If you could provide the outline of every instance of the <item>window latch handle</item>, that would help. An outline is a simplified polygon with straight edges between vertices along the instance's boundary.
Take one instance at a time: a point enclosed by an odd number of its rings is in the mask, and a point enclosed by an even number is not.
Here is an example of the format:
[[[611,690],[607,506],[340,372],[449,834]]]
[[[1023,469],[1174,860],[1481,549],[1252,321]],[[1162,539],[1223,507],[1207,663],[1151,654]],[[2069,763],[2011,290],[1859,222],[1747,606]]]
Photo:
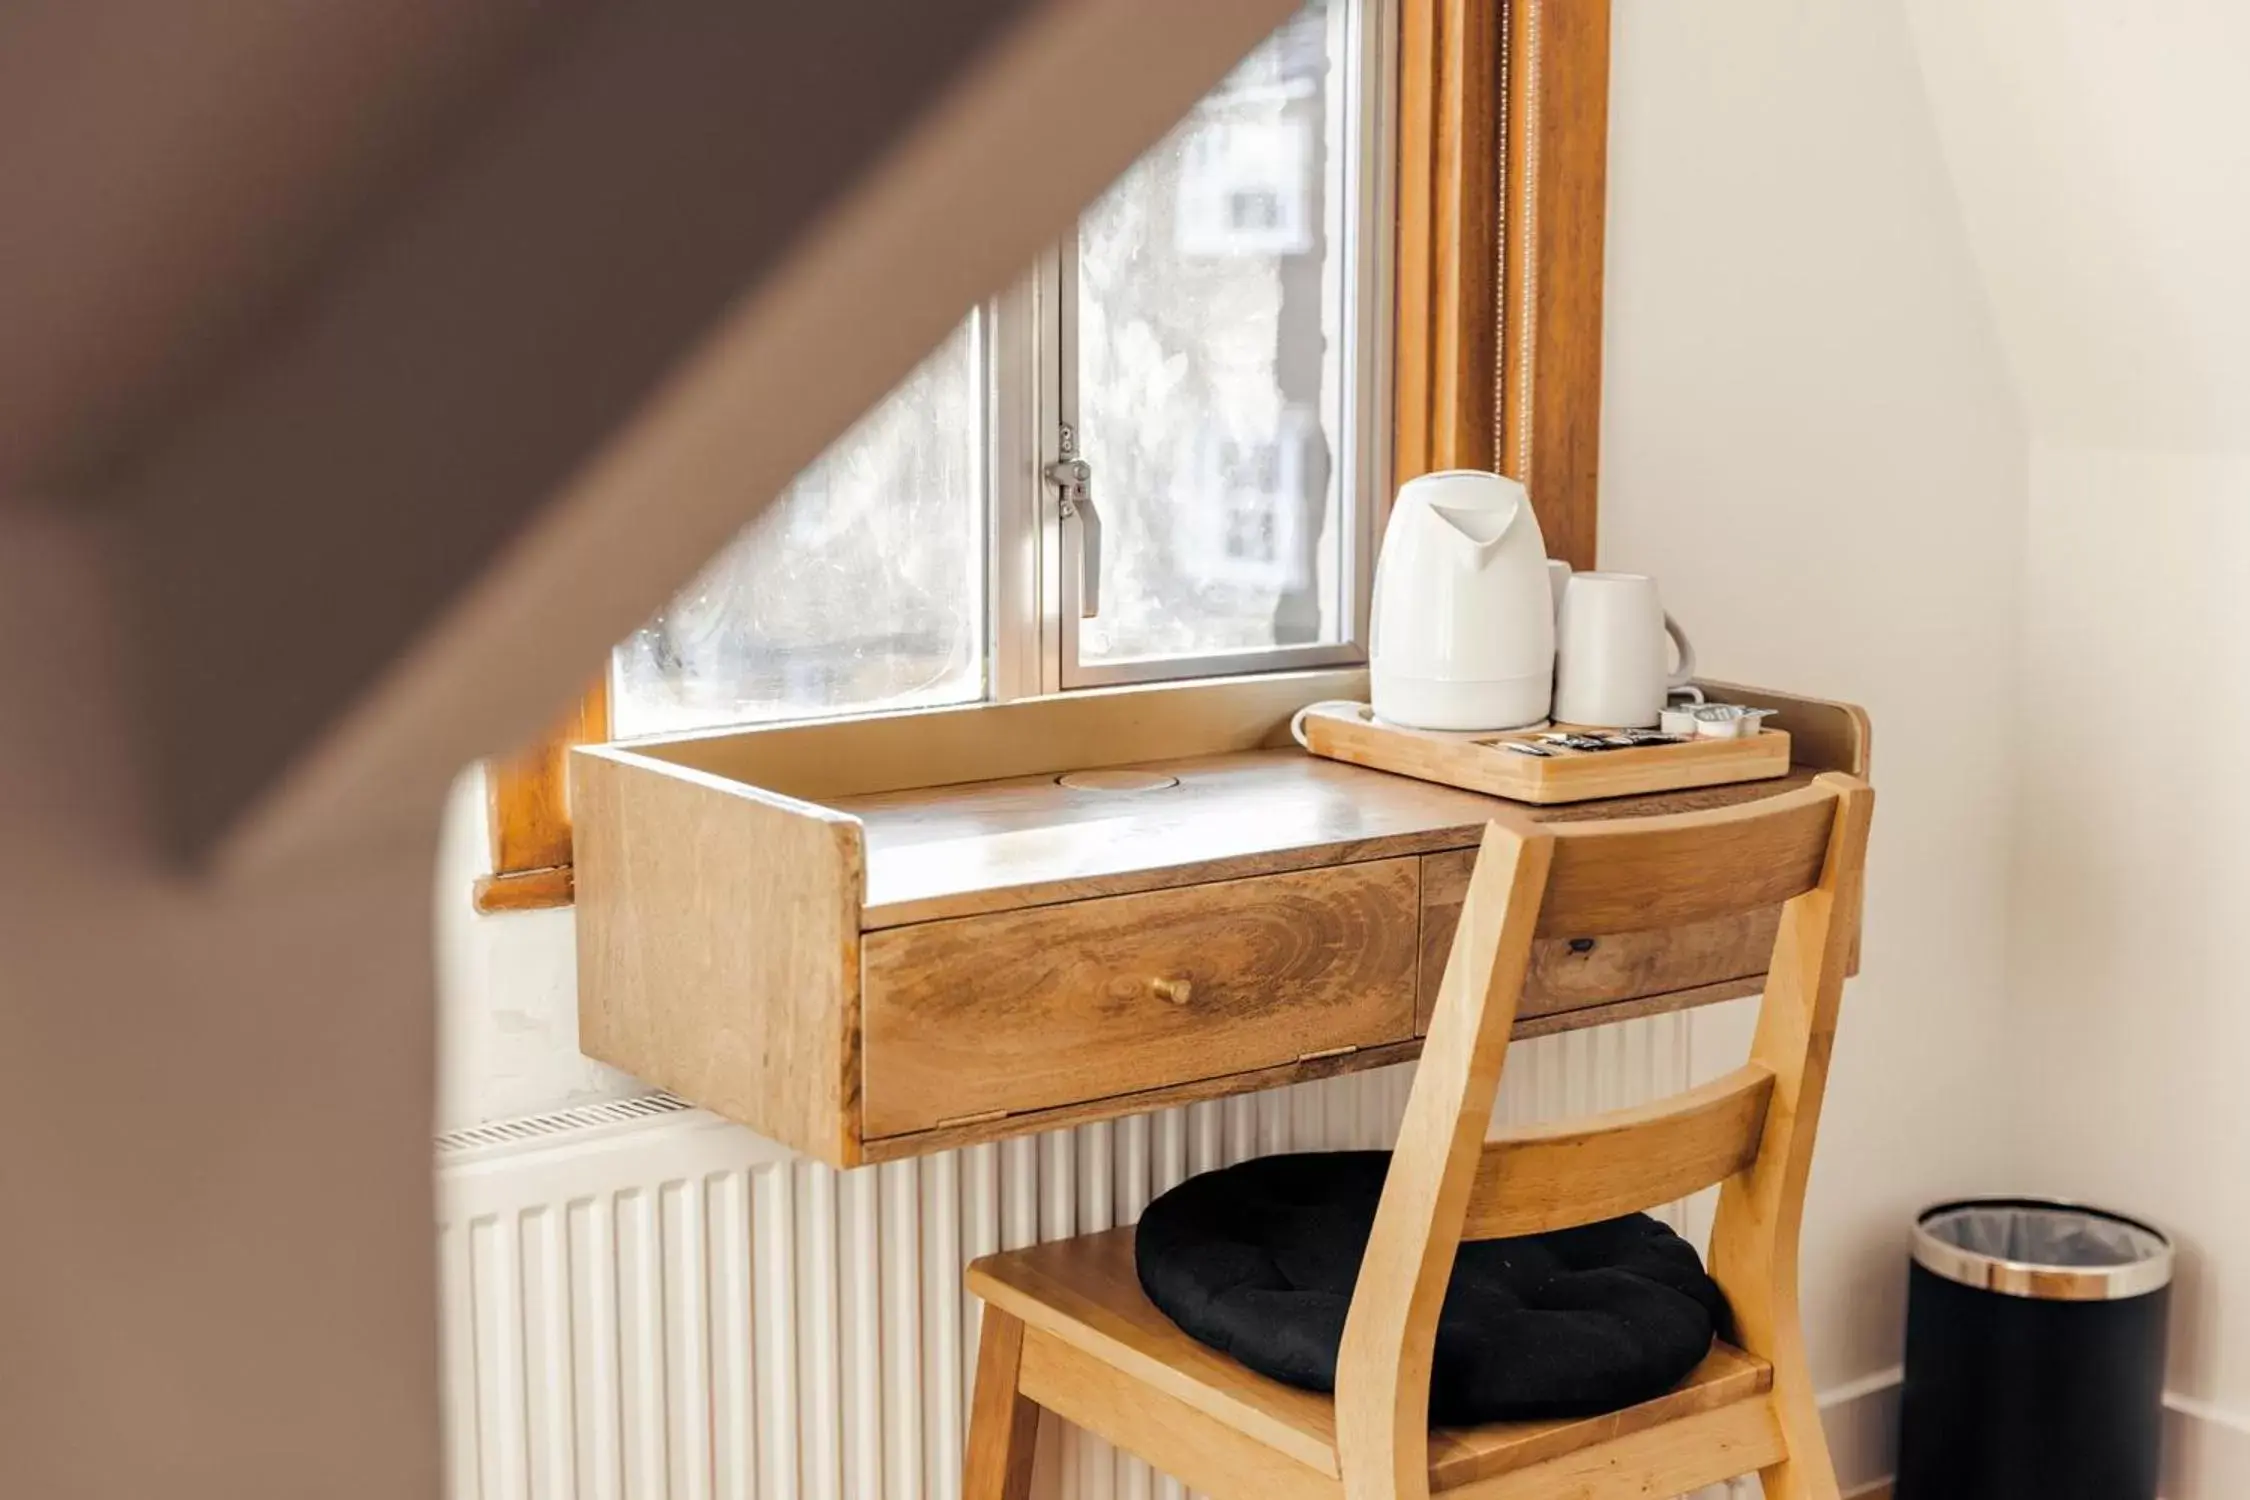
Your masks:
[[[1059,515],[1078,522],[1080,576],[1079,603],[1081,618],[1094,618],[1099,615],[1102,536],[1102,522],[1090,494],[1091,466],[1083,457],[1067,456],[1045,466],[1044,475],[1057,488]]]

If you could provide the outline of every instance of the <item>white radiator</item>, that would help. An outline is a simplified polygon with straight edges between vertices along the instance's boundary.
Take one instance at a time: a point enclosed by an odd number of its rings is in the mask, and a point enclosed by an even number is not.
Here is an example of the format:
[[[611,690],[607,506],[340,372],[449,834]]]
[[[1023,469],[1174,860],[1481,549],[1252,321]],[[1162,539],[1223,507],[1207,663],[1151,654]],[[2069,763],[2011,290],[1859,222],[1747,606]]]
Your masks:
[[[956,1494],[979,1309],[961,1288],[966,1262],[994,1250],[1132,1221],[1151,1196],[1187,1174],[1274,1151],[1388,1146],[1404,1107],[1412,1068],[1399,1067],[839,1174],[662,1096],[455,1132],[439,1140],[440,1245],[452,1500],[943,1500]],[[1509,1060],[1497,1117],[1508,1123],[1627,1105],[1689,1086],[1689,1019],[1677,1014],[1516,1045]],[[1180,1487],[1096,1440],[1063,1429],[1042,1435],[1040,1494],[1071,1500],[1138,1500],[1180,1496]]]

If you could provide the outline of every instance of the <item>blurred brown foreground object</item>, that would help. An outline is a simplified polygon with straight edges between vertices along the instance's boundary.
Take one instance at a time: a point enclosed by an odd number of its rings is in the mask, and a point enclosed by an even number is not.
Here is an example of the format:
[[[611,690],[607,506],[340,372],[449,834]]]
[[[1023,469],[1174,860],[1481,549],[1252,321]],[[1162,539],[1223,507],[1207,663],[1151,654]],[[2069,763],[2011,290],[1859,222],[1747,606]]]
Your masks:
[[[0,1179],[0,1495],[33,1497],[433,1497],[440,1491],[430,1138],[432,1095],[431,869],[441,791],[459,764],[527,736],[579,688],[583,671],[1288,13],[1290,0],[923,0],[869,25],[858,6],[376,1],[194,5],[32,2],[0,17],[0,543]]]

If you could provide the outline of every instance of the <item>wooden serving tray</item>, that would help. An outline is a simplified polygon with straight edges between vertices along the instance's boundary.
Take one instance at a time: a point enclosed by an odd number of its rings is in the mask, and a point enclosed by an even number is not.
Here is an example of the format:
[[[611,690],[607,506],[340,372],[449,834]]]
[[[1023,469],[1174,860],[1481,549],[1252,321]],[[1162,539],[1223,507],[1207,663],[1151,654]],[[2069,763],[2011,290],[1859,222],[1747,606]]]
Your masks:
[[[1549,805],[1740,783],[1786,776],[1791,766],[1790,735],[1776,729],[1730,739],[1700,738],[1682,743],[1609,750],[1578,751],[1556,746],[1548,757],[1524,755],[1504,748],[1510,741],[1538,741],[1542,734],[1573,731],[1574,726],[1469,734],[1420,730],[1377,722],[1363,705],[1322,705],[1305,713],[1300,729],[1309,751],[1335,760],[1531,804]]]

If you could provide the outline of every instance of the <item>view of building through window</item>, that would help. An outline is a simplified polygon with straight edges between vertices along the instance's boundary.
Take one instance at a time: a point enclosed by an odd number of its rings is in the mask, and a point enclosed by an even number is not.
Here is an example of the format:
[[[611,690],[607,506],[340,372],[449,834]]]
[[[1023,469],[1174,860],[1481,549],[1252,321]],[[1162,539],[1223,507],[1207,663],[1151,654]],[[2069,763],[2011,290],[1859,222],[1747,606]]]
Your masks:
[[[1286,23],[1083,217],[1077,248],[1077,368],[1082,450],[1091,462],[1105,526],[1101,614],[1079,625],[1080,657],[1091,662],[1209,654],[1339,640],[1348,622],[1337,456],[1343,423],[1344,257],[1332,253],[1343,216],[1334,170],[1349,148],[1351,122],[1338,106],[1342,59],[1333,57],[1330,7],[1316,0]]]
[[[816,461],[691,584],[613,655],[613,732],[627,736],[865,709],[970,701],[985,692],[987,503],[981,315],[973,315],[900,386]]]
[[[1075,373],[1076,417],[1105,529],[1100,613],[1077,624],[1078,659],[1095,664],[1240,653],[1347,640],[1353,614],[1348,488],[1340,457],[1357,414],[1347,327],[1352,266],[1347,165],[1361,138],[1347,86],[1358,10],[1351,0],[1313,0],[1256,51],[1085,214],[1065,268],[1066,299],[1036,379]],[[1037,469],[1037,454],[993,454],[994,312],[975,313],[917,371],[798,478],[787,492],[613,656],[612,728],[622,737],[720,725],[976,700],[988,691],[992,604],[987,577],[998,513],[993,465]]]

